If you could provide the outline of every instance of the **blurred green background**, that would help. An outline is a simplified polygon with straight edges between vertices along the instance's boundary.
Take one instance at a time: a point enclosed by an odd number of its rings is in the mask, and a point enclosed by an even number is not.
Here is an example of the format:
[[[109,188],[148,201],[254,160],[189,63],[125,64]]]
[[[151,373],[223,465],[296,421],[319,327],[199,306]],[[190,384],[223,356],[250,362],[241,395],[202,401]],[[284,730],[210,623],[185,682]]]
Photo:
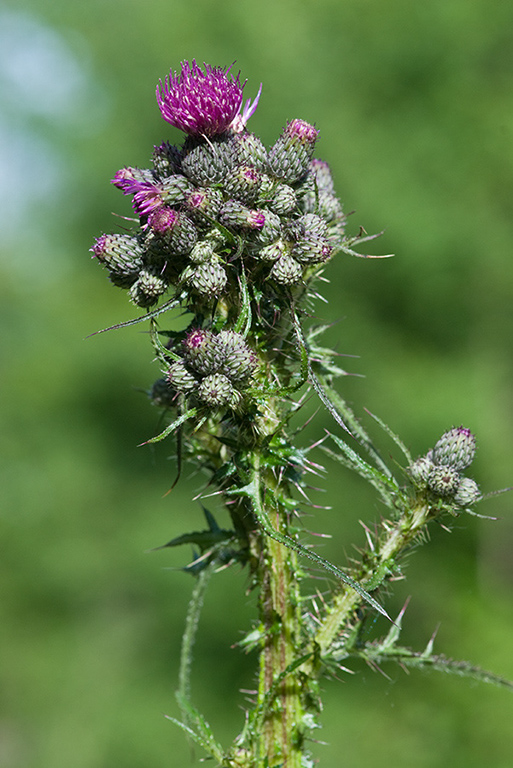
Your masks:
[[[153,144],[181,138],[161,120],[153,95],[156,82],[184,59],[241,67],[249,98],[263,81],[261,103],[249,126],[270,145],[287,119],[302,117],[322,131],[317,154],[330,163],[353,230],[386,231],[373,252],[397,254],[394,259],[367,262],[340,255],[329,267],[328,307],[319,306],[322,319],[341,321],[330,330],[330,341],[348,355],[347,370],[363,375],[342,380],[342,390],[360,414],[364,407],[381,416],[417,454],[426,451],[449,426],[464,424],[477,432],[479,448],[473,472],[485,491],[513,484],[513,5],[495,0],[433,0],[427,4],[397,0],[239,1],[15,0],[0,3],[0,213],[2,349],[1,613],[0,624],[0,767],[5,768],[137,768],[192,765],[200,758],[164,714],[178,715],[174,697],[179,641],[193,579],[177,570],[191,553],[147,550],[202,524],[200,507],[193,500],[201,479],[186,476],[171,495],[163,497],[175,474],[169,444],[153,450],[136,446],[158,429],[158,415],[141,392],[160,374],[141,326],[85,339],[92,331],[135,316],[123,293],[109,284],[88,253],[95,236],[123,224],[110,213],[130,214],[129,203],[108,181],[120,166],[147,165]],[[324,745],[312,745],[324,768],[478,768],[511,766],[513,707],[512,693],[459,679],[386,668],[390,680],[363,667],[357,675],[325,683]],[[411,593],[403,640],[420,650],[438,625],[437,650],[512,678],[513,497],[506,493],[477,508],[499,521],[459,518],[452,533],[433,527],[431,542],[416,553],[388,608],[394,613]],[[227,745],[243,725],[244,690],[253,687],[255,659],[232,647],[253,618],[253,597],[245,594],[246,576],[234,568],[215,577],[199,628],[193,698]],[[307,527],[334,535],[321,552],[339,563],[364,536],[357,519],[376,520],[383,510],[362,483],[330,465],[326,495],[314,494],[315,502],[333,506],[306,519]],[[306,439],[321,436],[330,419],[320,412]],[[390,442],[367,421],[385,453],[393,450]]]

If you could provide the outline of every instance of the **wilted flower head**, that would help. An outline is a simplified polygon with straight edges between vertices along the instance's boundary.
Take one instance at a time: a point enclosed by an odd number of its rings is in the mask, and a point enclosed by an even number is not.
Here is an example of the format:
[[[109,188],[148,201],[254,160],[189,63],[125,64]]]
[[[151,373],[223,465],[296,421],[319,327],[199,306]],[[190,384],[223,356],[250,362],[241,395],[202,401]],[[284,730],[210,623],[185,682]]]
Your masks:
[[[204,64],[204,72],[193,59],[192,63],[182,61],[180,74],[170,71],[164,82],[160,80],[156,92],[158,104],[163,117],[169,123],[191,136],[212,136],[220,134],[228,129],[238,114],[242,104],[242,94],[245,83],[240,84],[240,73],[233,79],[229,74],[231,67],[225,69]],[[246,104],[245,115],[252,111]]]

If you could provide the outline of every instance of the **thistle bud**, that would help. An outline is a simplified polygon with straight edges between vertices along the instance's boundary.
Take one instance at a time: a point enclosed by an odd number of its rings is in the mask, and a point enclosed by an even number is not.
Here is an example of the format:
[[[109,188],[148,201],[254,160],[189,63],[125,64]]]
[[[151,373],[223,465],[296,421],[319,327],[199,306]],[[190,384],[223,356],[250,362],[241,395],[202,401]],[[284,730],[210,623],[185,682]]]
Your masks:
[[[237,399],[235,391],[229,379],[223,374],[215,373],[205,377],[201,382],[197,391],[198,398],[207,404],[211,406],[219,407],[231,404]]]
[[[269,166],[276,176],[289,183],[293,183],[297,181],[307,173],[319,131],[315,127],[299,119],[296,119],[287,124],[281,135],[269,152]]]
[[[265,261],[273,262],[280,258],[285,253],[289,253],[289,246],[280,238],[275,242],[261,248],[260,248],[256,254],[260,260]]]
[[[473,460],[476,448],[475,441],[475,437],[470,430],[461,426],[450,430],[443,435],[434,446],[433,451],[433,463],[441,465],[450,466],[457,470],[461,470],[469,466]]]
[[[161,276],[149,270],[145,269],[140,272],[137,280],[132,286],[129,293],[131,299],[136,306],[147,308],[156,304],[160,296],[164,294],[168,287],[167,281]]]
[[[111,281],[120,287],[127,288],[133,284],[143,266],[143,251],[137,238],[124,234],[116,234],[108,235],[104,234],[97,238],[91,251],[98,261],[108,269]]]
[[[329,222],[334,221],[345,223],[345,218],[340,200],[336,197],[333,180],[331,174],[328,164],[323,161],[315,158],[311,160],[307,182],[303,187],[302,206],[306,213],[315,213],[319,215],[325,220]],[[343,228],[340,233],[343,234]]]
[[[264,212],[256,210],[252,210],[236,200],[228,200],[222,207],[219,213],[219,219],[220,223],[229,228],[239,228],[260,229],[264,226],[266,219]]]
[[[261,173],[250,166],[246,165],[240,165],[235,167],[227,179],[225,185],[225,190],[228,195],[239,200],[247,205],[251,205],[257,199],[261,181]]]
[[[196,390],[198,386],[198,382],[196,378],[181,361],[174,361],[171,365],[166,374],[166,380],[173,389],[181,393],[188,394]]]
[[[179,279],[186,283],[201,295],[210,298],[216,298],[224,292],[228,280],[226,271],[217,258],[203,263],[190,265],[185,269]]]
[[[167,177],[180,172],[181,168],[181,149],[170,144],[166,141],[158,146],[154,146],[152,157],[154,168],[158,176],[163,177]]]
[[[297,198],[295,190],[290,185],[283,183],[276,185],[276,186],[272,195],[269,201],[269,208],[275,213],[281,215],[287,215],[292,213],[297,207]]]
[[[442,497],[453,496],[456,492],[460,484],[460,477],[459,473],[454,467],[438,465],[434,465],[430,471],[427,480],[427,485],[432,492]]]
[[[417,458],[409,467],[407,471],[415,485],[422,488],[426,486],[429,475],[434,466],[427,456]]]
[[[478,485],[473,479],[464,477],[461,480],[454,497],[454,501],[459,505],[463,507],[467,507],[477,502],[481,498],[481,494]]]
[[[217,371],[220,363],[216,355],[217,353],[214,334],[210,331],[199,329],[194,329],[188,333],[183,342],[183,351],[185,362],[189,365],[191,369],[201,375],[206,375]]]
[[[130,194],[133,190],[132,187],[134,183],[139,183],[155,184],[155,178],[151,170],[127,166],[117,171],[111,181],[111,183],[126,194]]]
[[[166,242],[172,252],[177,255],[184,255],[189,253],[195,245],[198,238],[198,233],[192,221],[184,214],[168,207],[163,207],[150,214],[148,218],[148,225],[152,231],[161,236]]]
[[[233,164],[233,156],[228,142],[213,139],[208,141],[190,140],[185,144],[184,150],[185,154],[182,161],[182,171],[188,179],[200,186],[210,186],[218,184],[224,180],[230,171]]]
[[[201,188],[191,191],[186,200],[185,207],[188,213],[193,220],[209,227],[210,223],[207,219],[215,219],[219,212],[223,203],[223,196],[219,189],[210,188]]]
[[[290,254],[284,253],[273,265],[270,274],[270,278],[283,285],[289,285],[297,283],[301,279],[303,272],[303,268]]]
[[[255,354],[251,348],[247,345],[243,337],[239,333],[232,331],[222,331],[214,338],[220,355],[224,358],[218,370],[229,378],[233,382],[241,382],[246,380],[251,376],[255,369],[257,364],[257,359]]]
[[[288,231],[293,239],[300,240],[306,238],[326,237],[328,233],[328,226],[325,220],[319,215],[312,213],[308,213],[295,220],[288,223]]]
[[[195,264],[201,264],[211,260],[214,256],[215,253],[213,244],[211,241],[203,239],[196,243],[189,255],[189,259]]]
[[[344,232],[344,227],[346,219],[340,200],[335,196],[321,191],[318,198],[318,205],[315,212],[319,213],[327,222],[337,222],[339,226],[339,229],[341,236]]]
[[[162,198],[165,203],[169,205],[173,205],[184,202],[191,190],[191,186],[187,179],[182,174],[176,174],[165,177],[160,184],[162,191]]]
[[[261,245],[266,245],[278,240],[282,230],[282,225],[280,217],[275,213],[269,210],[265,210],[265,212],[261,212],[263,217],[263,222],[259,230],[253,233],[253,243]]]
[[[310,173],[313,177],[318,190],[331,194],[335,194],[335,188],[330,168],[327,162],[316,158],[311,160],[309,168],[310,169]]]
[[[232,149],[235,161],[239,164],[251,166],[259,171],[264,171],[267,166],[267,151],[263,143],[255,134],[249,133],[239,133],[232,137]]]
[[[292,254],[296,260],[302,264],[313,264],[326,262],[331,256],[333,249],[327,238],[321,236],[301,240],[295,244],[292,250]]]

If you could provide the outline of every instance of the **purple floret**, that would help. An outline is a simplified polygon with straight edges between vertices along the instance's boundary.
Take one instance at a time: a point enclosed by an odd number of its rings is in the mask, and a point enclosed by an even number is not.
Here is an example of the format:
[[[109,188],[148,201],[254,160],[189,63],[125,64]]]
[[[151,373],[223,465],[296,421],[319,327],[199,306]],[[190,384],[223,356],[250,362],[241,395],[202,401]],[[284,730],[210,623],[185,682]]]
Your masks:
[[[156,92],[158,105],[164,119],[175,127],[192,136],[212,136],[220,134],[228,129],[238,114],[242,104],[242,94],[245,83],[240,84],[240,73],[233,79],[229,74],[231,67],[225,69],[204,64],[204,72],[193,59],[191,64],[186,61],[181,63],[181,74],[171,71],[164,82],[160,80]]]

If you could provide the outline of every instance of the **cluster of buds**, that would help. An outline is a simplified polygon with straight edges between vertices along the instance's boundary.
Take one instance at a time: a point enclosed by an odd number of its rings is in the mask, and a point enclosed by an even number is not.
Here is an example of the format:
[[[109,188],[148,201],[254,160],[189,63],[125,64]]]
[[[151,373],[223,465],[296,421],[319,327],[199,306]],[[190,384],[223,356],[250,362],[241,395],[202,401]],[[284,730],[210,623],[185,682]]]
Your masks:
[[[473,479],[463,476],[462,471],[469,467],[474,457],[476,448],[475,437],[470,430],[461,426],[452,429],[442,435],[433,448],[426,455],[415,460],[408,469],[408,473],[416,486],[461,507],[467,507],[478,501],[481,497],[478,485]]]
[[[239,333],[232,331],[222,331],[217,333],[207,330],[198,329],[188,332],[182,344],[182,357],[172,362],[166,373],[165,380],[168,388],[174,393],[179,393],[210,408],[228,407],[235,410],[241,405],[244,391],[257,365],[257,357]],[[157,396],[162,397],[162,386],[159,384]]]
[[[173,146],[166,142],[154,148],[151,169],[125,167],[117,172],[111,182],[126,195],[131,195],[138,226],[131,234],[102,234],[91,249],[115,285],[129,290],[130,299],[143,309],[154,306],[169,289],[182,290],[196,302],[211,304],[232,288],[237,290],[242,269],[255,285],[295,285],[308,278],[334,254],[344,235],[345,218],[334,188],[328,164],[312,157],[319,130],[301,119],[290,120],[273,146],[268,151],[258,137],[246,129],[246,123],[256,109],[259,97],[243,106],[243,84],[226,69],[205,66],[203,70],[195,63],[183,62],[180,74],[171,73],[157,89],[157,100],[163,119],[187,134],[182,146]]]

